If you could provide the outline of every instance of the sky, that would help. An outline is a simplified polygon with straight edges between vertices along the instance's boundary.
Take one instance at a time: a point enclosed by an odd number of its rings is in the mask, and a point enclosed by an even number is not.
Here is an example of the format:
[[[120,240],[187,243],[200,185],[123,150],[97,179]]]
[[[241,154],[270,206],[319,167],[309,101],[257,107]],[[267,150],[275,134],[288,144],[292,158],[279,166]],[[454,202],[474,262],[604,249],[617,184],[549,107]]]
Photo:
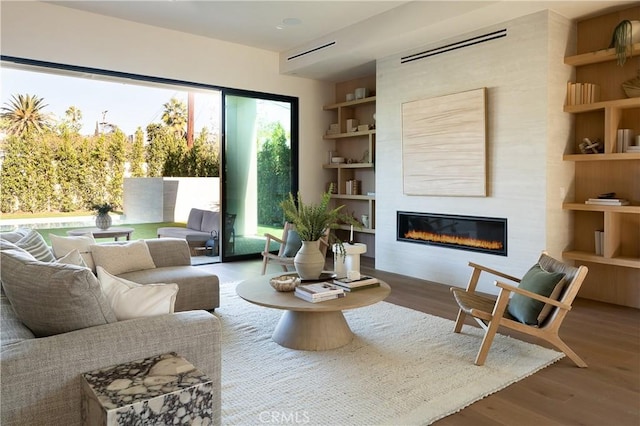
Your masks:
[[[68,108],[73,105],[81,111],[83,125],[80,133],[84,135],[93,135],[97,124],[103,120],[103,111],[107,122],[116,125],[128,135],[133,135],[138,126],[145,130],[147,125],[153,123],[162,123],[163,105],[175,97],[187,104],[187,92],[171,88],[150,87],[133,84],[98,80],[94,78],[82,78],[7,68],[3,67],[0,71],[1,82],[0,93],[0,104],[4,107],[14,94],[30,94],[42,98],[48,106],[44,108],[45,112],[54,114],[56,118],[63,119]],[[195,91],[195,131],[199,132],[204,126],[211,131],[219,132],[220,108],[220,91]]]

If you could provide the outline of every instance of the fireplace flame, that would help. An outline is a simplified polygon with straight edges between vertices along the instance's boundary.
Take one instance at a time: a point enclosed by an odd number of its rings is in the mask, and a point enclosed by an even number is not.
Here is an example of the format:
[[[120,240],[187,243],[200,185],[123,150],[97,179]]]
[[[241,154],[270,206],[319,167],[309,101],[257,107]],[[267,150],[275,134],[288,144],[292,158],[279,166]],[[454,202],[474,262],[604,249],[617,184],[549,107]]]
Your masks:
[[[412,230],[405,233],[405,238],[428,241],[446,244],[454,244],[463,246],[494,250],[503,250],[503,243],[500,241],[489,241],[466,237],[462,237],[453,235],[441,234],[437,234],[421,231]]]

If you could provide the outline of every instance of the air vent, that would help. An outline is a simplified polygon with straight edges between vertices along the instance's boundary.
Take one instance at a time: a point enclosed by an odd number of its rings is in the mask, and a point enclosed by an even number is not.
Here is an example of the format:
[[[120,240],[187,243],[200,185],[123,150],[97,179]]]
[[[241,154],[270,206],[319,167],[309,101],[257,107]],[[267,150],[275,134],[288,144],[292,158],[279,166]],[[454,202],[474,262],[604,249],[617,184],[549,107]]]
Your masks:
[[[454,50],[482,43],[504,37],[508,34],[506,29],[502,29],[497,31],[478,36],[437,48],[414,54],[407,56],[401,58],[401,63],[406,63],[445,53]]]
[[[286,59],[289,61],[318,51],[324,49],[334,46],[338,42],[334,41],[333,41],[314,48],[308,50],[289,57]]]

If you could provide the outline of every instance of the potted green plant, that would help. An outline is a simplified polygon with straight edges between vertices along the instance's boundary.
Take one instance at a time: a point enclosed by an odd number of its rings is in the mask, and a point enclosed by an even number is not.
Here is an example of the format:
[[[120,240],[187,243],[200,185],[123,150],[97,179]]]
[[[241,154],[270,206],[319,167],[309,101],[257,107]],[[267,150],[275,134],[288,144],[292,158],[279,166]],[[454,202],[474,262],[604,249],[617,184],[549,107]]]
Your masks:
[[[617,60],[617,64],[621,66],[625,64],[627,58],[632,56],[632,44],[640,42],[640,21],[634,20],[623,20],[614,29],[611,42],[609,47],[615,49]]]
[[[109,212],[113,211],[114,209],[113,205],[105,202],[100,204],[94,204],[91,208],[95,211],[96,215],[95,223],[97,228],[104,230],[108,229],[112,225],[112,220],[109,214]]]
[[[303,279],[317,279],[320,275],[326,261],[319,250],[320,239],[328,233],[327,245],[338,244],[341,252],[344,252],[343,242],[336,236],[333,230],[338,229],[342,223],[360,228],[360,224],[351,216],[342,212],[344,205],[334,208],[330,207],[332,187],[323,194],[320,204],[305,204],[300,194],[297,195],[297,201],[291,193],[281,204],[286,220],[294,224],[297,232],[303,245],[294,258],[294,264],[299,276]]]

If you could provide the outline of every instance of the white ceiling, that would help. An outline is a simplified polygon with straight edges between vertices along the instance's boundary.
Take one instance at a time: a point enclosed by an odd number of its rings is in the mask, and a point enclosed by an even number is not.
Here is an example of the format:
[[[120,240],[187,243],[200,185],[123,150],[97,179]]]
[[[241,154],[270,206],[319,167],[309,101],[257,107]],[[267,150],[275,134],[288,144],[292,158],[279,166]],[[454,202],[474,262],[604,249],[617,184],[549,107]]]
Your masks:
[[[516,0],[500,1],[477,0],[467,1],[403,1],[399,0],[383,1],[200,1],[178,0],[150,1],[104,1],[100,0],[80,1],[51,1],[51,3],[98,14],[278,52],[281,57],[281,72],[322,80],[339,81],[374,72],[376,59],[415,48],[541,10],[550,9],[570,19],[581,19],[603,11],[633,4],[633,1],[520,1]],[[315,56],[309,55],[296,63],[287,63],[282,59],[330,41],[340,41],[329,50]],[[299,20],[299,24],[286,24],[287,17]]]

